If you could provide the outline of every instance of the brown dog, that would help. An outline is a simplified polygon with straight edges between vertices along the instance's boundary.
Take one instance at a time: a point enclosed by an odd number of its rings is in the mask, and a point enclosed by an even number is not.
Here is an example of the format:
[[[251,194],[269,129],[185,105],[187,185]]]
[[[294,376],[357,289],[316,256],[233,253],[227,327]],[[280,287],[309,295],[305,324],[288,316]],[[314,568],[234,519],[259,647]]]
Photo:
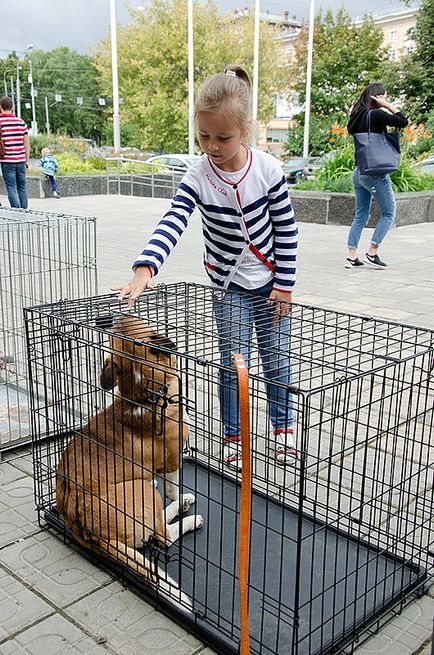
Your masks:
[[[190,516],[176,523],[170,523],[180,511],[186,511],[195,500],[193,494],[186,494],[180,500],[178,482],[183,448],[188,435],[187,416],[181,404],[175,354],[166,351],[176,347],[170,340],[155,333],[139,318],[127,315],[112,331],[123,336],[111,335],[110,340],[110,353],[105,361],[101,376],[101,385],[105,390],[117,387],[114,402],[91,419],[88,425],[70,440],[57,467],[57,507],[76,540],[84,546],[108,553],[149,578],[149,564],[137,550],[152,536],[165,546],[176,541],[180,534],[201,527],[203,523],[202,516]],[[165,493],[173,502],[164,510],[161,496],[153,483],[154,474],[161,474],[165,480]],[[169,587],[163,584],[161,589],[173,597],[177,584],[168,579]],[[187,601],[181,591],[181,600]]]

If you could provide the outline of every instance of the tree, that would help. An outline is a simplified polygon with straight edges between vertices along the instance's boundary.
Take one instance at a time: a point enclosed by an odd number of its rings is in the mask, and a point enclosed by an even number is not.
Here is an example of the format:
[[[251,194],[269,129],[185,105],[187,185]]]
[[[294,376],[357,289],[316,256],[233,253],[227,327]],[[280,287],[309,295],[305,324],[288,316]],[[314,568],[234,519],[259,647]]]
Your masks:
[[[422,0],[417,17],[416,27],[412,36],[415,42],[415,50],[403,56],[395,62],[388,62],[384,67],[384,75],[385,83],[390,94],[403,100],[405,110],[413,123],[424,122],[434,105],[434,90],[432,81],[434,77],[434,0]]]
[[[79,136],[99,140],[103,131],[104,117],[102,108],[98,105],[99,89],[97,72],[88,56],[80,54],[66,47],[61,47],[48,52],[37,50],[28,54],[22,64],[23,72],[21,85],[22,93],[22,117],[29,125],[31,120],[31,110],[25,108],[25,103],[29,104],[31,100],[30,89],[27,79],[30,57],[32,62],[34,87],[37,92],[35,100],[37,122],[39,131],[45,131],[46,120],[45,111],[45,97],[47,97],[49,108],[49,119],[51,132],[58,132],[75,137]],[[77,104],[77,97],[84,99],[82,105]],[[61,97],[61,101],[56,102],[56,95]]]
[[[150,149],[168,151],[185,151],[188,143],[188,71],[187,48],[187,20],[185,0],[154,0],[141,11],[131,10],[132,23],[118,29],[118,59],[120,94],[124,101],[121,112],[121,136],[128,136],[131,144]],[[195,88],[209,75],[223,70],[228,63],[238,63],[244,65],[251,73],[253,66],[253,16],[235,17],[233,13],[221,16],[217,6],[212,0],[202,3],[194,2],[194,40]],[[276,66],[276,39],[278,31],[266,25],[261,25],[260,60],[259,117],[262,122],[273,116],[275,95],[288,89],[290,78],[288,68]],[[94,56],[94,62],[100,74],[101,85],[104,93],[109,96],[111,87],[110,43],[107,39],[99,43]]]
[[[324,133],[320,136],[315,134],[316,148],[311,150],[313,154],[318,154],[324,148],[329,136],[326,131],[333,122],[341,123],[347,120],[349,109],[364,86],[379,79],[385,54],[381,46],[383,37],[381,28],[376,26],[371,18],[366,17],[360,26],[355,26],[350,17],[343,9],[339,9],[335,19],[331,11],[317,16],[315,24],[311,92],[311,112],[318,129]],[[295,58],[292,70],[296,82],[294,89],[298,95],[300,104],[305,104],[307,47],[307,27],[301,31],[295,47]],[[302,113],[295,118],[293,131],[298,145],[304,124],[304,114]],[[287,147],[289,153],[296,154],[290,141]]]

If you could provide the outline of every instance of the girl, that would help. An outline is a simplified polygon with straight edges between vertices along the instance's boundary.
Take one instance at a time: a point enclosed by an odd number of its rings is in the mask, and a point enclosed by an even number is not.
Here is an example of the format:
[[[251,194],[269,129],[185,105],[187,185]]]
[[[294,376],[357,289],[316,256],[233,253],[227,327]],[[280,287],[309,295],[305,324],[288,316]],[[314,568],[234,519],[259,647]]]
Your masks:
[[[153,279],[187,226],[189,218],[196,205],[201,213],[204,244],[204,264],[214,290],[213,306],[219,337],[222,370],[220,377],[219,394],[224,436],[223,456],[226,465],[241,469],[240,424],[236,377],[231,369],[231,352],[241,352],[250,366],[252,330],[255,325],[264,374],[267,379],[267,397],[274,436],[273,445],[276,461],[282,464],[293,464],[300,456],[293,435],[293,413],[289,395],[284,385],[290,385],[289,338],[289,308],[296,270],[297,229],[281,165],[270,155],[250,148],[246,143],[251,127],[250,112],[250,82],[247,72],[233,64],[222,73],[211,76],[200,88],[196,101],[195,116],[199,142],[204,154],[198,163],[187,172],[180,183],[169,210],[157,226],[148,244],[133,264],[134,276],[129,284],[112,288],[120,291],[120,299],[129,294],[129,308],[144,290],[153,287]],[[229,302],[225,290],[231,291]]]
[[[355,214],[348,238],[348,245],[349,253],[344,267],[349,268],[364,266],[357,256],[357,249],[362,230],[368,221],[373,197],[377,201],[381,214],[366,255],[363,261],[371,267],[378,269],[383,269],[387,266],[378,256],[378,249],[388,231],[394,222],[396,213],[394,193],[389,175],[368,176],[360,174],[357,164],[353,174],[353,180],[356,201]],[[367,117],[370,111],[370,132],[382,133],[388,126],[398,128],[406,128],[408,121],[404,114],[385,99],[386,91],[382,84],[372,83],[365,88],[353,106],[347,127],[349,134],[354,134],[368,131]]]

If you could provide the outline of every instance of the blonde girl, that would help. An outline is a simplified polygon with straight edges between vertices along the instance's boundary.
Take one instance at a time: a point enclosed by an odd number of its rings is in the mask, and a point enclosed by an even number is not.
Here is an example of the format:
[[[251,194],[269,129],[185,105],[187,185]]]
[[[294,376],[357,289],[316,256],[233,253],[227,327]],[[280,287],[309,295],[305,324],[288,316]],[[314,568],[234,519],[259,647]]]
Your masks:
[[[128,295],[130,308],[143,291],[153,287],[153,279],[187,227],[192,212],[196,206],[201,214],[204,245],[204,265],[213,289],[213,307],[219,338],[222,369],[220,377],[219,392],[223,431],[223,455],[226,465],[236,469],[241,469],[240,422],[237,400],[237,385],[231,362],[231,352],[242,352],[249,367],[251,359],[252,330],[255,325],[259,350],[267,385],[268,408],[273,431],[270,444],[278,464],[295,464],[300,456],[294,432],[292,400],[286,388],[290,383],[289,335],[290,331],[289,311],[296,274],[297,229],[284,175],[279,162],[269,154],[251,148],[248,143],[251,126],[250,109],[251,101],[249,76],[241,66],[229,65],[223,73],[213,75],[203,83],[197,95],[195,115],[198,138],[203,154],[198,163],[188,170],[180,183],[169,209],[157,226],[147,245],[133,264],[134,276],[128,284],[112,288],[120,291],[120,299]]]

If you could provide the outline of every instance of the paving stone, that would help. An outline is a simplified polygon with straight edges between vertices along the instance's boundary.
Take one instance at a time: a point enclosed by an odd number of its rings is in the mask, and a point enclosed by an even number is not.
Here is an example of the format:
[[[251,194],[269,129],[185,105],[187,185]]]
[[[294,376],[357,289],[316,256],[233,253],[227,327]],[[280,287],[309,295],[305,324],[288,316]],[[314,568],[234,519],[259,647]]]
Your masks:
[[[25,475],[11,465],[4,462],[0,464],[0,470],[6,470],[6,475],[15,479],[9,480],[4,484],[0,486],[0,548],[17,540],[39,531],[37,519],[37,515],[34,504],[33,489],[33,479]]]
[[[0,641],[15,633],[23,630],[30,625],[52,613],[53,608],[29,590],[21,583],[6,572],[0,569]]]
[[[99,645],[75,626],[59,615],[55,615],[24,631],[13,639],[0,645],[0,655],[39,655],[43,654],[50,655],[107,655],[107,651],[103,645]]]
[[[26,476],[26,473],[25,473],[6,461],[0,461],[0,488],[9,483],[17,480]]]
[[[33,587],[42,595],[58,606],[62,607],[100,587],[111,579],[108,575],[51,534],[44,531],[5,548],[0,551],[0,562],[22,579],[26,584]]]
[[[165,655],[172,653],[179,655],[189,655],[197,651],[201,643],[185,630],[130,591],[124,589],[119,583],[115,582],[70,606],[64,611],[79,625],[96,637],[100,637],[106,640],[107,645],[120,655],[146,654]]]
[[[434,600],[428,596],[424,596],[412,602],[403,610],[402,614],[397,616],[380,630],[379,634],[372,637],[357,649],[357,655],[413,655],[432,634],[434,607]]]

